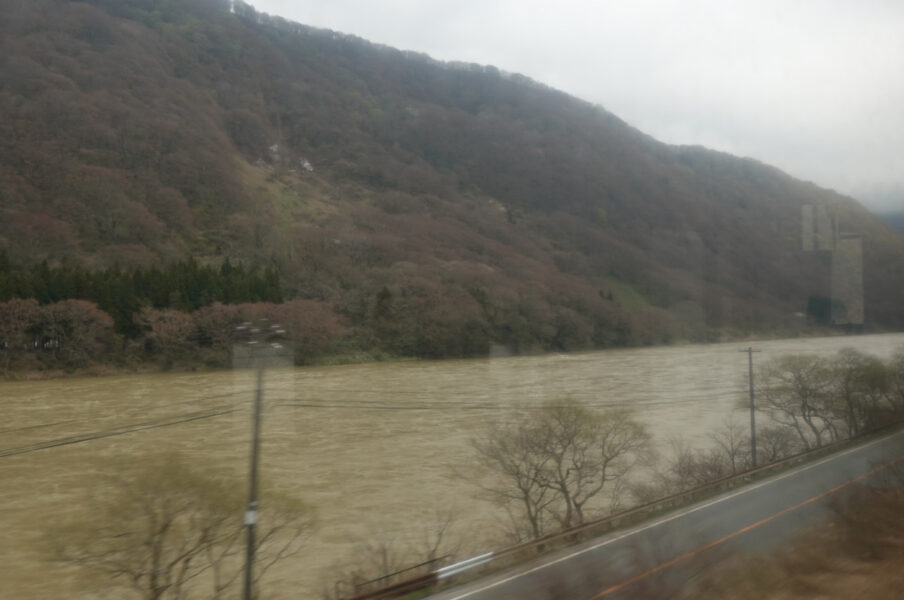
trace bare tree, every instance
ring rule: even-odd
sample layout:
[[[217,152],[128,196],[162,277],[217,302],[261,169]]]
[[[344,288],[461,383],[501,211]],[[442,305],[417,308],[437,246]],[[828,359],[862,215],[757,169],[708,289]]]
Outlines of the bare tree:
[[[757,440],[758,460],[760,464],[767,464],[788,457],[797,452],[800,445],[799,439],[793,430],[785,426],[775,425],[760,428],[757,432]]]
[[[623,409],[596,411],[572,401],[552,402],[522,418],[508,427],[492,426],[472,442],[480,460],[492,473],[491,482],[483,486],[495,501],[510,510],[514,503],[517,513],[510,512],[515,523],[526,523],[531,537],[540,537],[551,519],[564,528],[584,523],[588,505],[599,497],[607,484],[622,479],[648,451],[650,437],[643,426],[634,419],[631,412]]]
[[[731,475],[730,461],[722,449],[717,446],[706,449],[691,448],[685,440],[675,437],[670,443],[670,459],[665,471],[660,477],[660,486],[665,493],[673,493],[710,482]]]
[[[757,375],[759,404],[758,409],[766,413],[777,423],[793,428],[807,450],[838,439],[837,413],[831,387],[831,373],[825,361],[816,356],[804,355],[780,356],[764,364]]]
[[[54,559],[81,566],[110,580],[111,585],[129,588],[137,597],[149,600],[179,600],[189,597],[221,598],[237,579],[241,569],[242,510],[243,502],[239,487],[206,475],[178,456],[167,455],[134,462],[132,467],[118,466],[97,488],[90,513],[48,532]],[[273,564],[298,550],[301,538],[311,525],[309,514],[300,504],[272,497],[273,502],[263,504],[259,542],[258,579]]]
[[[633,492],[640,501],[650,501],[741,472],[750,465],[750,446],[746,428],[732,419],[730,415],[722,421],[722,427],[709,436],[714,445],[707,448],[693,448],[686,439],[678,436],[669,439],[666,466],[658,469],[655,483],[633,487]]]
[[[435,510],[425,525],[420,526],[413,537],[411,548],[415,556],[425,561],[437,560],[444,556],[453,557],[457,555],[462,547],[463,542],[457,526],[457,516],[456,511],[449,509]]]
[[[535,426],[547,433],[543,437],[545,444],[541,449],[542,456],[548,457],[538,475],[540,485],[555,493],[564,507],[554,515],[563,529],[583,522],[585,504],[599,493],[607,481],[603,457],[598,415],[583,407],[559,403],[547,405],[540,413]]]
[[[698,457],[700,451],[692,448],[684,437],[678,435],[669,435],[666,444],[666,448],[663,452],[666,458],[665,463],[658,459],[653,478],[631,485],[631,493],[638,502],[645,503],[679,492],[695,485],[699,476]]]
[[[888,365],[889,373],[889,385],[888,396],[893,412],[897,415],[904,414],[904,346],[897,348]]]
[[[843,348],[831,363],[831,371],[833,383],[833,391],[838,401],[837,410],[839,417],[846,427],[848,437],[856,437],[876,425],[880,411],[888,410],[893,412],[894,406],[890,398],[890,369],[879,359],[851,348]]]
[[[697,483],[698,473],[696,453],[690,446],[685,438],[677,435],[673,435],[669,437],[667,455],[669,461],[665,470],[659,473],[657,485],[651,490],[646,490],[644,500],[650,500],[691,487]]]
[[[751,462],[750,445],[750,437],[745,426],[734,420],[730,415],[723,419],[722,428],[709,436],[716,445],[717,454],[726,461],[732,475],[748,468]]]
[[[492,473],[489,483],[479,474],[474,478],[490,499],[505,510],[510,517],[512,532],[517,540],[536,538],[544,534],[551,516],[551,507],[557,497],[545,483],[544,471],[551,459],[545,450],[547,433],[527,416],[523,416],[514,425],[507,427],[492,423],[485,432],[471,442],[483,466]]]
[[[627,474],[637,466],[652,458],[651,437],[645,426],[635,419],[634,412],[629,409],[619,408],[606,410],[598,419],[598,426],[600,439],[599,446],[602,463],[601,478],[606,481],[621,482]]]

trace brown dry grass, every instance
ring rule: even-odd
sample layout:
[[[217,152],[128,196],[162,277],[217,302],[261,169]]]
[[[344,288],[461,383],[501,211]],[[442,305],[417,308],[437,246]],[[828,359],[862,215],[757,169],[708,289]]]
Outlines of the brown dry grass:
[[[767,556],[733,558],[698,578],[681,596],[685,599],[711,600],[729,598],[740,600],[766,599],[847,600],[858,598],[874,600],[896,600],[904,597],[904,490],[862,486],[836,502],[833,519],[796,537],[777,552]]]

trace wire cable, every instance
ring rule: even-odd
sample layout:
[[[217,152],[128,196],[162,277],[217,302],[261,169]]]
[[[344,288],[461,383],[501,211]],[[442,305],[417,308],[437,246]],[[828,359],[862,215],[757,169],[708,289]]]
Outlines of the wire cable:
[[[164,404],[147,404],[141,407],[132,408],[122,413],[117,413],[82,417],[48,423],[42,423],[0,430],[0,434],[13,433],[51,427],[66,424],[100,421],[112,419],[144,412],[149,412],[154,410],[189,404],[202,402],[208,400],[220,399],[241,394],[252,394],[254,390],[250,388],[247,390],[242,390],[233,392],[183,400]]]
[[[127,434],[135,432],[155,429],[217,417],[237,412],[241,409],[228,405],[212,412],[202,411],[182,416],[181,418],[162,421],[152,421],[125,426],[109,430],[69,436],[52,440],[48,440],[28,445],[0,450],[0,458],[6,458],[12,456],[34,452],[41,450],[70,445]]]
[[[471,403],[458,403],[454,402],[432,403],[394,404],[378,401],[333,401],[318,399],[309,400],[287,399],[272,398],[268,401],[276,401],[274,406],[282,407],[328,409],[381,410],[410,411],[415,410],[425,411],[436,410],[473,410],[506,411],[541,410],[547,406],[539,403],[523,404]],[[638,408],[656,406],[672,406],[699,403],[700,399],[696,397],[685,399],[668,401],[587,403],[573,404],[564,404],[568,406],[594,408],[600,409],[623,408]]]

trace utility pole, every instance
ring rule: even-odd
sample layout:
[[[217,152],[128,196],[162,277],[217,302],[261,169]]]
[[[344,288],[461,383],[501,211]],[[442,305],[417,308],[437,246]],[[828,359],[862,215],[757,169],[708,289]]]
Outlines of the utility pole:
[[[261,323],[255,327],[247,322],[237,328],[240,333],[250,333],[251,337],[248,341],[252,363],[256,373],[256,381],[252,425],[252,440],[249,482],[249,499],[244,518],[247,534],[243,600],[253,600],[253,567],[256,549],[256,526],[258,518],[258,492],[259,476],[258,471],[260,448],[260,436],[262,416],[263,380],[265,352],[281,348],[281,344],[270,341],[275,337],[286,333],[276,324],[266,327]]]
[[[757,464],[756,432],[755,427],[755,411],[754,388],[753,357],[753,353],[761,351],[755,350],[751,347],[740,351],[748,354],[749,360],[749,394],[750,416],[750,431],[752,467],[756,468]]]
[[[249,499],[244,520],[247,530],[246,557],[243,600],[253,600],[253,566],[256,542],[255,537],[255,528],[258,516],[258,472],[262,399],[263,393],[263,365],[257,348],[253,347],[254,358],[256,373],[256,385],[253,414],[251,460],[249,482]]]

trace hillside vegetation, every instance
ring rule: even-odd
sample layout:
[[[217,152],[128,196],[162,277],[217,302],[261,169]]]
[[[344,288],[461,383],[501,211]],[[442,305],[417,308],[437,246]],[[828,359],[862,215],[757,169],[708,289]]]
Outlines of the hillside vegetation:
[[[852,200],[796,179],[766,165],[695,147],[669,147],[639,132],[605,110],[525,78],[485,66],[447,63],[256,13],[250,6],[219,0],[8,0],[0,14],[0,246],[19,275],[42,261],[60,268],[144,270],[192,259],[216,269],[227,259],[249,272],[278,271],[281,298],[305,300],[332,312],[341,326],[343,348],[377,355],[442,357],[486,354],[495,343],[513,352],[569,350],[759,333],[786,333],[826,323],[820,302],[830,295],[830,262],[827,252],[801,252],[801,206],[825,205],[844,231],[864,235],[865,314],[871,331],[904,327],[904,239]],[[135,341],[150,330],[117,321],[117,329]],[[155,310],[186,308],[160,300]]]

